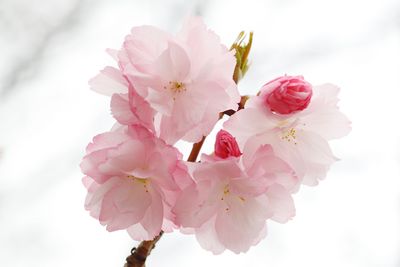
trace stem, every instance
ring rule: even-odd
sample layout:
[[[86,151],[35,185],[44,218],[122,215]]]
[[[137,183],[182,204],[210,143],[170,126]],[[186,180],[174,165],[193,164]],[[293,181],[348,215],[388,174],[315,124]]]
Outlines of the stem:
[[[133,248],[131,251],[131,255],[126,258],[126,262],[124,266],[125,267],[145,267],[145,262],[147,258],[155,247],[155,245],[159,240],[163,234],[162,230],[159,235],[154,238],[153,240],[147,241],[142,241],[137,248]]]
[[[245,104],[246,102],[249,98],[249,96],[245,95],[240,97],[242,98],[241,99],[239,103],[238,104],[238,109],[236,110],[231,110],[233,109],[227,110],[225,111],[220,114],[220,119],[224,115],[232,116],[234,114],[238,111],[245,108]]]
[[[193,144],[192,149],[189,156],[187,160],[189,162],[195,162],[199,153],[204,142],[206,137],[204,135],[203,138],[197,143]]]

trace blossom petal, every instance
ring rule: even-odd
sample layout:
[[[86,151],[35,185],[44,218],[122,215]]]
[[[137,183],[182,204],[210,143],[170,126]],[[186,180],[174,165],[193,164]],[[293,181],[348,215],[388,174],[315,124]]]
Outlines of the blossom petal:
[[[316,133],[328,140],[339,138],[348,134],[351,129],[351,124],[348,118],[341,112],[339,110],[337,106],[339,89],[337,86],[330,84],[326,84],[314,87],[314,91],[315,93],[314,98],[309,107],[304,113],[304,116],[302,116],[301,121],[306,126],[303,128]]]
[[[135,181],[131,181],[127,179],[123,179],[123,182],[108,192],[104,197],[102,206],[102,210],[100,214],[99,220],[107,224],[107,230],[112,231],[124,229],[138,222],[143,218],[146,211],[149,207],[152,201],[150,196],[139,182]]]
[[[147,231],[149,240],[153,239],[153,238],[159,234],[162,229],[163,219],[163,204],[162,199],[159,193],[155,190],[151,190],[152,203],[150,208],[147,211],[141,223],[146,230]]]
[[[96,92],[107,96],[111,96],[115,93],[128,93],[128,83],[119,70],[112,67],[106,67],[96,76],[92,78],[89,82],[91,89]]]
[[[271,219],[280,223],[286,223],[290,219],[295,216],[295,211],[294,202],[290,192],[286,190],[283,186],[277,184],[270,186],[266,194],[268,197],[268,207],[272,214]]]
[[[132,125],[136,124],[138,125],[142,125],[150,130],[154,132],[154,126],[153,122],[154,112],[147,102],[132,89],[131,88],[129,94],[114,94],[111,99],[111,111],[115,119],[120,123],[124,125]]]
[[[242,149],[244,144],[250,136],[253,136],[272,129],[276,126],[270,122],[266,118],[263,113],[256,109],[251,108],[247,108],[238,111],[226,121],[223,125],[224,129],[231,133],[237,140]]]
[[[256,199],[246,199],[246,201],[242,201],[238,199],[231,205],[227,211],[218,213],[215,226],[218,237],[220,241],[226,248],[231,250],[236,253],[246,252],[258,237],[264,228],[266,220],[268,216],[267,209],[267,202],[265,198],[261,197]]]
[[[200,227],[195,229],[196,238],[199,243],[203,249],[211,251],[214,254],[220,254],[225,250],[225,246],[219,241],[215,226],[215,215],[214,217],[205,223]]]

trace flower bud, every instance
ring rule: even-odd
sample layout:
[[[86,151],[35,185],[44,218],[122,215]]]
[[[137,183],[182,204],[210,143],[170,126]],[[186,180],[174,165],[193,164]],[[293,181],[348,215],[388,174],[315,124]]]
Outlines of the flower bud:
[[[280,77],[273,80],[264,85],[261,90],[261,95],[263,95],[266,106],[272,111],[281,114],[290,114],[305,109],[309,105],[312,94],[312,85],[304,80],[303,76],[285,76]]]
[[[224,130],[220,130],[217,135],[216,137],[215,148],[215,155],[219,157],[224,159],[230,157],[230,156],[237,157],[241,156],[242,154],[239,148],[235,138],[228,132]]]

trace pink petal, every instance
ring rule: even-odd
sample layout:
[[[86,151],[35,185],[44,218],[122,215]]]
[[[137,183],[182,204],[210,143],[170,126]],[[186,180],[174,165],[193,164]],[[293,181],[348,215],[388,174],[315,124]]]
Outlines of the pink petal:
[[[266,204],[267,204],[266,198],[262,196],[256,199],[249,198],[244,201],[237,199],[229,206],[229,210],[224,210],[218,213],[215,226],[219,241],[228,249],[236,253],[245,252],[253,245],[255,240],[258,240],[260,233],[264,230],[265,222],[268,216],[267,208]]]
[[[114,94],[111,99],[111,111],[115,119],[120,123],[124,125],[135,125],[133,124],[141,125],[145,127],[154,132],[154,126],[153,122],[154,112],[147,102],[140,96],[131,88],[129,95],[125,94]]]
[[[111,99],[111,111],[115,119],[122,124],[126,125],[130,125],[139,122],[137,118],[132,112],[130,108],[128,96],[127,94],[114,94]]]
[[[102,164],[99,169],[105,173],[113,173],[122,171],[129,172],[133,170],[138,168],[145,167],[147,151],[146,147],[143,143],[138,140],[130,140],[121,145],[115,149],[109,151],[108,155],[109,159],[106,163]]]
[[[294,171],[287,162],[275,155],[271,145],[261,145],[256,152],[255,152],[250,160],[248,159],[250,154],[247,146],[245,151],[247,151],[243,160],[248,169],[248,174],[251,176],[262,175],[264,179],[263,180],[264,186],[268,186],[272,184],[279,184],[292,191],[296,191],[298,189],[300,180],[299,180]]]
[[[132,239],[139,241],[147,240],[151,240],[152,239],[149,235],[147,231],[140,222],[136,224],[132,225],[129,227],[127,229],[128,234],[130,235]]]
[[[307,161],[324,164],[328,164],[329,165],[335,162],[337,159],[333,154],[327,141],[318,135],[312,132],[308,132],[304,131],[298,135],[297,142],[297,148],[303,158],[307,160]]]
[[[101,150],[107,148],[113,147],[129,139],[129,138],[126,134],[119,132],[106,132],[95,136],[92,141],[86,148],[86,153],[92,153],[92,152]]]
[[[150,104],[152,108],[164,115],[168,116],[172,113],[173,105],[174,104],[173,99],[171,96],[170,92],[169,92],[165,90],[160,90],[159,87],[148,87],[147,90],[147,94],[146,101]]]
[[[268,207],[272,214],[271,219],[280,223],[286,223],[290,219],[295,216],[295,211],[294,202],[292,197],[290,193],[282,186],[276,184],[270,187],[269,188],[266,194],[268,197]]]
[[[299,146],[281,139],[275,132],[270,131],[260,135],[252,137],[247,141],[244,150],[244,154],[254,155],[259,147],[264,144],[270,144],[273,148],[274,154],[279,158],[286,162],[294,172],[299,179],[303,178],[307,170],[305,160],[306,162],[306,158],[303,158],[301,154],[298,149]],[[265,168],[268,169],[268,162],[265,162]],[[254,171],[253,167],[251,170]],[[282,166],[284,169],[286,167]],[[248,164],[251,162],[250,160]],[[273,168],[273,166],[269,166]],[[295,190],[295,188],[292,189]]]
[[[211,251],[214,254],[220,254],[225,250],[225,246],[219,241],[218,236],[216,232],[215,225],[215,215],[214,217],[205,223],[200,227],[195,229],[196,237],[197,240],[203,249]]]
[[[203,66],[207,66],[210,61],[218,61],[221,56],[227,54],[228,50],[225,46],[222,45],[218,36],[212,31],[208,30],[201,18],[189,18],[184,24],[183,29],[178,33],[177,38],[187,45],[189,55],[192,60],[192,73],[196,76],[201,70]],[[233,70],[236,62],[231,62],[230,69],[225,66],[221,68],[229,72],[229,76],[228,77],[232,78]]]
[[[177,217],[177,222],[184,227],[199,227],[208,220],[215,214],[217,206],[217,197],[210,201],[208,200],[213,198],[212,197],[211,193],[212,189],[212,183],[209,181],[202,181],[186,188],[180,195],[177,201],[173,210]]]
[[[115,93],[128,93],[128,83],[119,70],[112,67],[106,67],[96,76],[89,81],[89,86],[90,84],[91,89],[101,94],[109,96],[113,95]]]
[[[237,140],[240,146],[243,148],[243,146],[249,136],[253,136],[270,130],[274,129],[275,125],[268,121],[263,113],[256,109],[250,108],[241,110],[237,112],[232,116],[224,123],[223,127],[233,135]]]
[[[152,203],[150,208],[147,211],[142,221],[142,225],[146,230],[147,231],[149,240],[153,239],[153,238],[159,234],[162,229],[163,219],[163,203],[160,194],[155,190],[151,190],[152,199]]]
[[[138,67],[144,67],[152,62],[167,48],[168,42],[170,38],[169,34],[155,27],[144,25],[146,26],[134,27],[131,31],[131,35],[128,35],[124,43],[124,47],[129,57],[130,61]]]
[[[324,85],[314,87],[315,95],[310,105],[301,120],[305,124],[304,128],[308,130],[316,133],[328,140],[339,138],[348,134],[351,129],[351,123],[347,117],[341,112],[339,110],[337,106],[338,99],[337,95],[339,91],[339,88],[331,84],[326,84]]]

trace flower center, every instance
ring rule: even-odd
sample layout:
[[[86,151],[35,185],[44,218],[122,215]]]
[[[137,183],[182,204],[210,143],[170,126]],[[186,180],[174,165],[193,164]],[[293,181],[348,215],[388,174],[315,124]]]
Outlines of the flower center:
[[[127,178],[131,179],[133,181],[137,182],[142,185],[147,193],[149,192],[147,187],[150,183],[150,179],[146,178],[141,178],[131,175],[127,175]]]
[[[290,143],[291,142],[292,142],[296,145],[297,145],[296,138],[296,129],[292,128],[291,128],[288,130],[284,131],[282,136],[281,139],[284,140],[285,140]]]
[[[187,90],[186,86],[183,82],[175,81],[170,81],[168,84],[168,85],[162,87],[166,90],[168,89],[169,90],[172,92],[172,96],[173,100],[176,100],[176,95],[181,93]]]
[[[170,81],[168,84],[168,86],[164,86],[164,89],[168,89],[174,93],[180,93],[184,91],[186,91],[186,86],[183,82],[175,81]]]
[[[229,185],[225,185],[223,189],[223,194],[220,200],[223,201],[225,200],[225,204],[226,202],[227,206],[224,210],[228,212],[230,208],[228,207],[230,206],[229,202],[230,202],[227,198],[230,194],[230,192]],[[240,196],[236,196],[237,198],[243,202],[245,202],[246,199],[244,197]]]
[[[224,188],[223,192],[224,196],[226,196],[230,193],[229,188],[229,187],[227,184]]]

